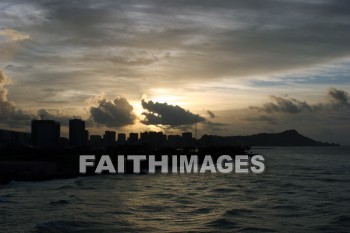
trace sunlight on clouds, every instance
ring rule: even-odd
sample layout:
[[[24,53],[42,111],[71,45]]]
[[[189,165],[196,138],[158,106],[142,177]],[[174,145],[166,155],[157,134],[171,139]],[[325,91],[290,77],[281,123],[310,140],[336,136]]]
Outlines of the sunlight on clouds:
[[[189,106],[189,102],[185,100],[187,100],[188,99],[186,95],[181,95],[178,90],[174,89],[160,88],[152,88],[147,92],[150,94],[146,94],[142,95],[142,98],[140,99],[135,100],[131,100],[130,102],[134,108],[134,111],[137,116],[141,119],[143,118],[142,114],[144,111],[141,104],[141,100],[142,99],[146,100],[146,101],[150,101],[162,103],[166,103],[170,105],[179,105],[179,106],[187,108]],[[153,127],[155,126],[149,126],[147,127],[152,127],[152,130],[157,129]]]
[[[144,111],[141,104],[141,100],[133,100],[135,101],[130,101],[130,103],[133,107],[134,109],[134,113],[135,113],[137,117],[141,117],[143,111]]]
[[[31,38],[29,34],[24,33],[11,29],[2,29],[4,30],[0,30],[0,42],[7,42],[18,41],[27,40]]]
[[[349,93],[349,19],[346,4],[339,1],[320,1],[319,5],[312,1],[271,1],[265,4],[254,4],[249,1],[165,1],[160,4],[156,1],[146,1],[139,3],[124,1],[88,1],[83,4],[79,1],[69,1],[0,0],[0,68],[14,80],[7,97],[23,110],[49,108],[64,110],[71,115],[82,115],[85,120],[91,115],[91,107],[95,108],[96,119],[108,111],[122,114],[119,96],[125,98],[130,103],[137,118],[134,125],[121,124],[126,132],[156,128],[142,125],[142,100],[176,105],[195,114],[207,116],[207,109],[215,113],[215,122],[232,124],[226,133],[254,133],[260,130],[280,130],[286,126],[283,122],[264,116],[240,116],[240,111],[248,111],[248,106],[263,106],[270,95],[299,99],[315,105],[326,101],[325,91],[331,86]],[[214,132],[215,125],[203,125],[203,133]],[[298,127],[300,120],[290,119],[290,127]],[[313,121],[315,130],[326,124]],[[116,114],[111,119],[120,119]],[[282,125],[273,125],[274,121]],[[245,121],[239,118],[251,119]]]
[[[21,48],[19,44],[17,42],[31,39],[30,35],[11,29],[0,29],[0,61],[3,62],[3,61],[7,62],[13,59],[18,53]]]

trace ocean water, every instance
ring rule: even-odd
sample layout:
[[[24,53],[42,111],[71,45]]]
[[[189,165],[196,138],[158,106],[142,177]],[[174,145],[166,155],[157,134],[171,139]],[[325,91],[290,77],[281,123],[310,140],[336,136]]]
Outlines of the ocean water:
[[[260,175],[222,174],[165,174],[143,175],[106,175],[39,182],[14,182],[0,186],[0,232],[201,232],[350,232],[350,147],[305,147],[294,148],[253,149],[265,156],[267,169],[265,173]]]

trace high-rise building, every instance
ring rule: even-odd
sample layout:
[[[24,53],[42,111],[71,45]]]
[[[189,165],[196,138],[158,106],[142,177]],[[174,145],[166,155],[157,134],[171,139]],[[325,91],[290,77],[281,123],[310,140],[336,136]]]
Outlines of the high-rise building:
[[[188,147],[193,146],[193,140],[192,133],[190,132],[184,132],[183,134],[182,132],[183,145],[184,147]]]
[[[161,132],[147,131],[146,132],[142,132],[140,135],[140,142],[152,148],[159,148],[164,146],[166,141],[166,135]]]
[[[200,142],[201,142],[201,146],[204,147],[209,147],[215,145],[214,137],[215,139],[214,135],[209,135],[205,134],[203,135],[202,136]]]
[[[102,144],[103,141],[101,136],[99,135],[90,135],[90,145],[92,146],[99,147],[103,146],[103,142]]]
[[[126,143],[126,134],[124,133],[118,133],[118,142],[119,144],[123,144]]]
[[[116,139],[116,132],[114,131],[105,131],[104,138],[104,142],[105,146],[111,146],[115,145]]]
[[[53,120],[32,120],[31,125],[31,130],[32,144],[37,147],[45,148],[52,147],[57,147],[59,146],[60,134],[60,123]]]
[[[136,144],[138,141],[138,133],[130,133],[129,135],[128,142],[132,144]]]
[[[86,145],[88,144],[89,140],[89,132],[90,131],[86,130],[84,132],[84,141]]]
[[[179,135],[168,135],[168,146],[178,148],[180,148],[182,144],[182,137]]]
[[[87,141],[86,140],[85,123],[83,120],[79,119],[73,119],[69,120],[69,140],[71,145],[76,146],[81,146],[86,145]]]

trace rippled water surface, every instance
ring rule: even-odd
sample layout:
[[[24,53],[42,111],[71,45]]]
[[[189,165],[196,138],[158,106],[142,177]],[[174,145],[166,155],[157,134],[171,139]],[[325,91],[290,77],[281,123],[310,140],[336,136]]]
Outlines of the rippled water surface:
[[[350,232],[350,147],[320,148],[291,148],[255,149],[254,152],[262,153],[266,159],[267,170],[263,175],[206,174],[106,175],[40,182],[14,182],[0,187],[0,232],[184,232],[331,232]]]

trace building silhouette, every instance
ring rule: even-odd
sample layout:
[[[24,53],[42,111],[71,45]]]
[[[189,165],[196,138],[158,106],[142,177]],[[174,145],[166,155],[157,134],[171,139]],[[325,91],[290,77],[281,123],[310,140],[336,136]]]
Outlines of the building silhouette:
[[[103,138],[105,146],[114,146],[116,142],[116,132],[114,131],[105,131],[104,138]]]
[[[84,132],[84,139],[86,146],[88,144],[89,140],[89,132],[90,131],[86,130]]]
[[[124,133],[118,133],[118,144],[125,144],[126,142],[126,134]]]
[[[26,146],[30,145],[30,141],[31,135],[30,133],[14,131],[10,130],[4,130],[0,129],[0,147],[9,146]]]
[[[194,141],[192,135],[192,133],[190,132],[184,132],[183,134],[182,132],[183,146],[185,147],[189,147],[193,146],[194,143],[192,142]]]
[[[153,148],[159,148],[165,146],[167,138],[165,134],[162,133],[164,132],[157,132],[151,131],[149,132],[148,131],[140,133],[140,141],[141,143]]]
[[[70,145],[75,146],[83,146],[87,144],[87,141],[85,129],[85,123],[83,120],[79,119],[73,119],[69,120],[69,139]]]
[[[178,148],[182,147],[182,137],[179,135],[168,135],[167,138],[167,145],[170,147]]]
[[[32,145],[36,147],[43,148],[48,148],[57,147],[59,146],[60,138],[60,123],[56,121],[52,120],[32,120],[31,125],[31,133]]]
[[[99,147],[103,146],[103,141],[101,136],[99,135],[90,135],[90,145],[95,147]]]
[[[130,133],[129,136],[128,141],[130,144],[134,144],[138,143],[138,133]]]

